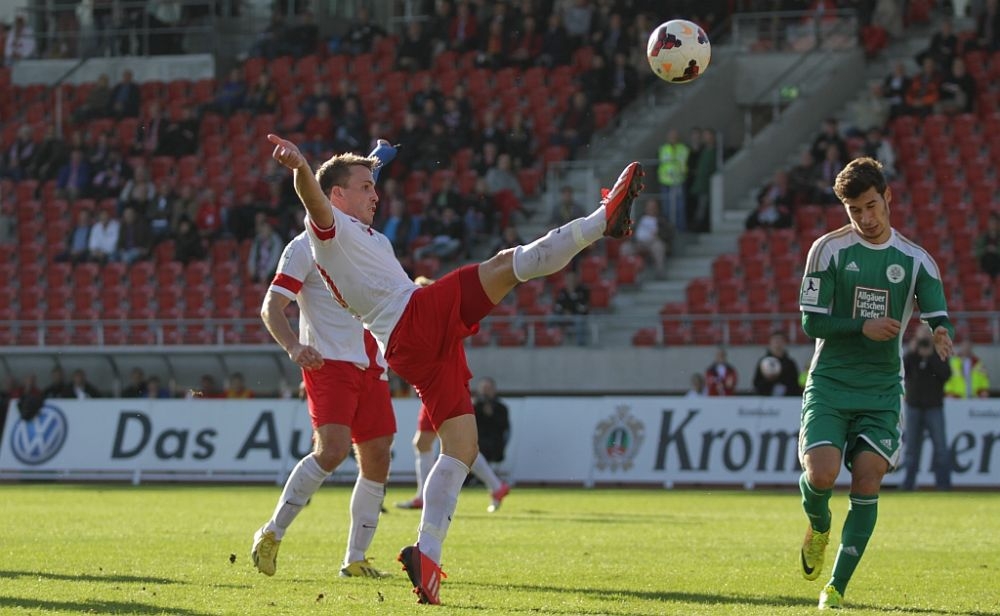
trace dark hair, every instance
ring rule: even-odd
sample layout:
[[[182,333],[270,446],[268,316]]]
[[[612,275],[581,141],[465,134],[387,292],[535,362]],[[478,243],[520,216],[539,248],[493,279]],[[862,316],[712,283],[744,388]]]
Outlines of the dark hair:
[[[379,161],[372,157],[365,157],[352,153],[345,153],[333,157],[322,164],[316,173],[316,177],[324,194],[328,195],[334,186],[346,187],[350,174],[350,167],[359,165],[374,171]]]
[[[834,192],[841,201],[856,198],[869,189],[874,187],[880,195],[884,195],[887,187],[887,182],[883,173],[881,163],[869,157],[861,157],[853,160],[843,169],[838,174],[834,183]]]

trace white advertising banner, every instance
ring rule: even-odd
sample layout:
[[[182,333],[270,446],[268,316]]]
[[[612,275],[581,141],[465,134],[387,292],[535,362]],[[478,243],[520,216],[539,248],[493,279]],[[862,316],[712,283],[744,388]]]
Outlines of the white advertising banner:
[[[680,485],[796,485],[800,469],[796,455],[800,402],[794,398],[560,397],[507,398],[513,432],[500,470],[512,482],[587,485],[639,484]],[[297,400],[106,400],[49,400],[37,418],[25,423],[12,405],[0,444],[0,477],[129,477],[137,481],[165,479],[282,480],[287,472],[311,448],[311,431],[304,403]],[[946,402],[946,420],[955,487],[1000,487],[1000,399]],[[393,481],[413,480],[412,434],[415,428],[418,400],[394,400],[399,426],[393,453]],[[921,485],[934,484],[930,467],[931,445],[925,442],[918,478]],[[336,472],[334,480],[351,481],[357,469],[350,459]],[[886,484],[899,483],[899,472],[888,475]],[[849,481],[845,470],[838,481]]]

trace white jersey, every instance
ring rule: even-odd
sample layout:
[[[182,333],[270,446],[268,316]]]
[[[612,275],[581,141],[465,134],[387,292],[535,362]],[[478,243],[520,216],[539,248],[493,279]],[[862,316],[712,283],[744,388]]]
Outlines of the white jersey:
[[[285,246],[279,261],[277,272],[269,289],[299,303],[300,311],[299,339],[302,344],[312,346],[326,359],[352,362],[363,370],[371,366],[371,359],[366,348],[366,339],[371,337],[360,321],[345,310],[333,299],[320,274],[312,255],[307,234],[303,231]],[[372,347],[375,361],[384,371],[387,365],[381,353]]]
[[[331,205],[335,224],[330,229],[318,229],[308,217],[306,225],[316,264],[329,290],[340,304],[354,315],[358,316],[377,341],[380,350],[384,355],[391,334],[417,286],[407,275],[396,257],[391,243],[386,236]]]

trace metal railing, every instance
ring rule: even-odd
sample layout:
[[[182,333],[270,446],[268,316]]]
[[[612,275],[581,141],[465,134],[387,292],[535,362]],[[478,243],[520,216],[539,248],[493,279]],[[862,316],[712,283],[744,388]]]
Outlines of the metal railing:
[[[8,335],[4,353],[21,353],[61,347],[120,348],[145,344],[166,349],[181,346],[194,346],[238,350],[245,348],[278,347],[261,329],[261,320],[254,318],[235,319],[162,319],[81,321],[77,320],[10,321],[0,322],[0,326]],[[800,328],[800,313],[724,313],[702,314],[687,313],[650,316],[627,323],[636,332],[643,329],[654,332],[653,346],[765,344],[771,330],[784,329],[791,341],[807,342]],[[520,332],[512,338],[511,346],[543,346],[538,340],[541,331],[551,334],[554,328],[561,331],[555,343],[549,337],[544,346],[606,346],[607,331],[622,328],[622,316],[615,314],[590,314],[577,317],[561,315],[531,316],[527,315],[489,316],[481,324],[481,331],[488,332],[489,338],[474,343],[483,346],[505,346],[504,332]],[[971,335],[977,343],[1000,344],[1000,313],[993,311],[951,313],[950,318],[964,337]],[[261,333],[259,341],[247,343],[242,335],[249,325]],[[152,338],[144,342],[129,335],[139,328]],[[87,342],[75,342],[78,330],[88,330]]]

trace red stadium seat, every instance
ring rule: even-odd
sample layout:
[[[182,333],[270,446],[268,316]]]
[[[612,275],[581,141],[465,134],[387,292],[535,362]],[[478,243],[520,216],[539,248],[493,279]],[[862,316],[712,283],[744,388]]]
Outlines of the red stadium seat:
[[[496,337],[498,346],[503,347],[515,347],[522,346],[526,343],[527,337],[523,329],[517,328],[512,328],[497,332]]]
[[[607,259],[599,255],[590,255],[580,260],[580,282],[587,285],[594,285],[598,283],[607,269]]]
[[[126,272],[126,266],[118,262],[112,262],[102,265],[99,271],[100,275],[101,285],[105,287],[112,287],[119,286],[124,280]],[[90,275],[91,282],[86,284],[93,284],[97,276],[98,268],[95,264],[82,264],[75,267],[74,274],[74,281],[80,280],[75,284],[84,284],[83,279],[77,277]]]
[[[592,309],[596,311],[605,310],[610,308],[611,300],[616,290],[614,282],[607,280],[599,280],[591,286],[590,304]]]
[[[152,263],[147,261],[138,261],[133,263],[129,267],[127,277],[129,285],[133,288],[143,286],[153,281],[154,277],[154,267]]]
[[[656,328],[642,328],[633,333],[632,342],[633,346],[647,347],[657,346],[657,339],[658,337]]]

